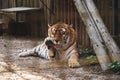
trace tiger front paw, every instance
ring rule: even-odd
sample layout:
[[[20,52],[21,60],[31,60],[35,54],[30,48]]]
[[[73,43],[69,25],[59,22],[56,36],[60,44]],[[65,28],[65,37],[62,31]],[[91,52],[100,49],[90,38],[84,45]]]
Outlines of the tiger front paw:
[[[69,60],[68,63],[69,67],[74,68],[81,66],[80,65],[78,61],[79,60],[73,59]]]
[[[50,63],[53,63],[57,60],[54,58],[50,58],[49,62],[50,60]]]
[[[47,37],[45,40],[45,45],[46,45],[48,49],[53,49],[54,48],[54,44],[51,38]]]
[[[49,49],[48,51],[49,59],[50,62],[54,62],[56,57],[56,53],[53,49]]]

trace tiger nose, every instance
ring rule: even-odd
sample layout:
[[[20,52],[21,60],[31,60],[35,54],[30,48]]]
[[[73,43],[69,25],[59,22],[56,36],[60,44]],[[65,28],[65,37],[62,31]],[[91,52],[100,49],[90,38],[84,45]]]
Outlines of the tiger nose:
[[[57,44],[59,41],[59,40],[55,40]]]

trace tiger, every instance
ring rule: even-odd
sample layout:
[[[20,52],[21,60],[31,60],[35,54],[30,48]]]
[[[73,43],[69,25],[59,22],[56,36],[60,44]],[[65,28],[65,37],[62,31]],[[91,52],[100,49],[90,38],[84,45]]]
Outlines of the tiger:
[[[68,64],[68,66],[72,68],[77,67],[79,67],[80,66],[79,61],[79,56],[76,42],[77,38],[77,34],[75,30],[74,30],[72,26],[62,22],[58,22],[58,23],[52,25],[48,25],[48,35],[45,39],[43,43],[29,50],[24,51],[20,53],[19,54],[20,57],[23,57],[33,55],[37,55],[44,58],[50,60],[48,61],[53,62],[57,60],[66,60]]]

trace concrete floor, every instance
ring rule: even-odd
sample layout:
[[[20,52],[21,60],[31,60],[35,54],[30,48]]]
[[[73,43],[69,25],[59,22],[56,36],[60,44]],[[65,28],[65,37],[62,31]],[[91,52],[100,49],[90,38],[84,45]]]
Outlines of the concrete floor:
[[[103,72],[98,64],[94,65],[84,65],[78,68],[69,68],[66,63],[51,63],[48,61],[39,57],[31,57],[33,56],[27,57],[19,57],[17,51],[17,50],[22,49],[28,49],[32,48],[37,45],[41,43],[42,41],[38,39],[24,38],[19,38],[11,37],[1,36],[0,39],[0,80],[120,80],[120,76],[118,75],[116,75],[108,71],[109,72]],[[83,63],[81,62],[80,62],[81,64]]]

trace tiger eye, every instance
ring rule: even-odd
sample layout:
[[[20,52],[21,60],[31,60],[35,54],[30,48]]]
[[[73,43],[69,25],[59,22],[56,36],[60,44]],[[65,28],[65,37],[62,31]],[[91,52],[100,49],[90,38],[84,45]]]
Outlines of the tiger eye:
[[[61,28],[60,32],[62,33],[60,34],[64,34],[66,31],[66,29],[65,28]]]
[[[52,28],[51,31],[54,35],[56,31],[55,28]]]

